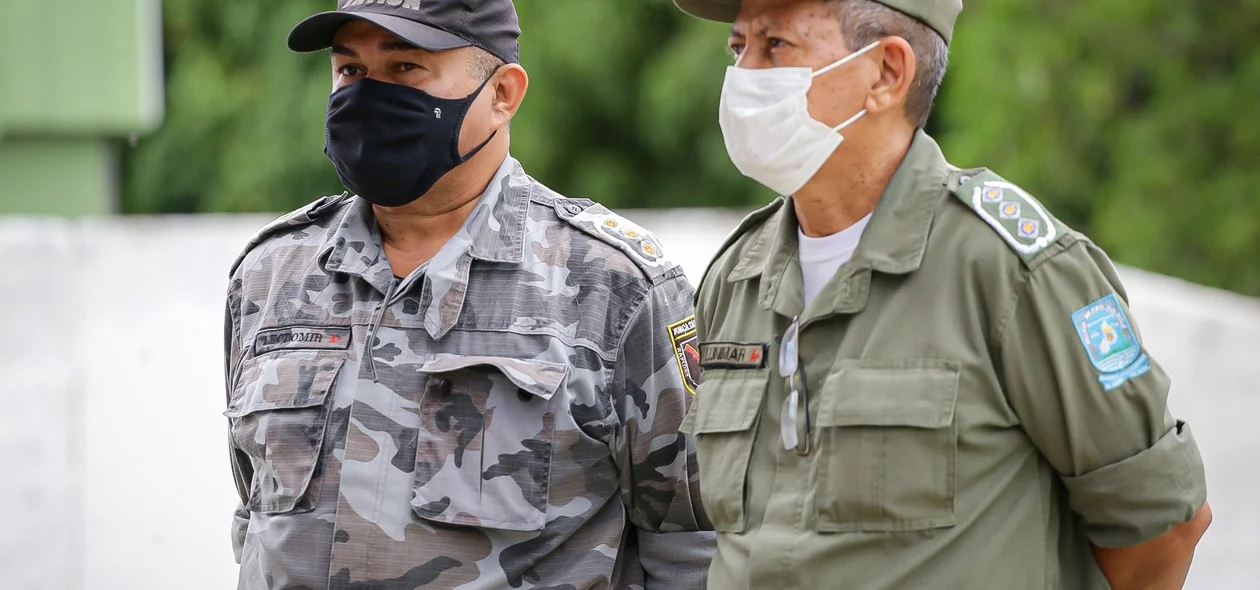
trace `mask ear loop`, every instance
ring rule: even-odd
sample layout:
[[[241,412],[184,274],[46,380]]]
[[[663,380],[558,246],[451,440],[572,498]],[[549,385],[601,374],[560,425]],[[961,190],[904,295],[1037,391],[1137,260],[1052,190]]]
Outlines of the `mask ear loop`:
[[[834,132],[839,132],[848,127],[867,114],[867,110],[865,108],[849,119],[837,126],[831,129]]]
[[[869,44],[863,48],[839,60],[812,73],[812,77],[817,77],[849,63],[872,50],[880,44],[878,40]]]
[[[460,155],[458,152],[458,133],[456,137],[456,154],[459,158],[461,164],[468,162],[490,143],[497,135],[498,130],[496,128],[487,139],[477,146],[466,155]],[[466,98],[475,100],[480,94],[499,70],[507,64],[502,64],[495,67],[488,77],[483,81],[477,90]],[[462,129],[464,119],[467,115],[468,109],[461,115],[457,129]]]
[[[859,50],[843,58],[828,66],[822,68],[812,74],[811,78],[818,77],[844,65],[851,62],[856,59],[869,52],[879,45],[880,41],[876,40]],[[867,110],[865,108],[849,119],[832,129],[833,132],[838,132],[848,127],[863,117],[867,114]]]

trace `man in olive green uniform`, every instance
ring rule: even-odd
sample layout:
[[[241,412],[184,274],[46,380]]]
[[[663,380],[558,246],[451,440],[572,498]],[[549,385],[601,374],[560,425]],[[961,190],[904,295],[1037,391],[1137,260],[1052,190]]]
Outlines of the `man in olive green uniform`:
[[[747,218],[722,247],[700,285],[697,308],[702,383],[682,430],[698,436],[703,504],[720,537],[710,572],[710,587],[722,589],[1158,589],[1183,587],[1195,546],[1210,522],[1202,462],[1189,427],[1166,409],[1170,379],[1144,348],[1122,285],[1106,255],[1086,237],[1065,226],[1024,190],[985,169],[953,168],[923,128],[944,72],[960,0],[675,0],[693,16],[734,23],[729,44],[739,60],[726,73],[719,118],[731,161],[745,174],[785,196]]]

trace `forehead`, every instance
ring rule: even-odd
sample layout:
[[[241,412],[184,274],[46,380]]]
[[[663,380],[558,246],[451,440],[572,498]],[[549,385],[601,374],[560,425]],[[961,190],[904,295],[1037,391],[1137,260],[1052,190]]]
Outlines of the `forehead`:
[[[792,30],[802,32],[822,26],[830,26],[839,29],[839,20],[823,0],[744,0],[739,13],[733,24],[733,31],[739,34],[753,35],[786,30]]]

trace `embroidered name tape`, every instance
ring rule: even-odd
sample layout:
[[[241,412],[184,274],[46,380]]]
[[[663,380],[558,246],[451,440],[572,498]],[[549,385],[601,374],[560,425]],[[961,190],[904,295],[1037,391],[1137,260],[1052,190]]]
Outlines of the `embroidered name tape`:
[[[717,368],[740,369],[755,369],[765,367],[768,348],[768,344],[755,344],[724,342],[701,342],[700,347],[700,366],[704,369]]]
[[[254,341],[254,347],[255,355],[285,349],[348,349],[351,333],[349,328],[309,327],[288,327],[263,330],[258,333]]]

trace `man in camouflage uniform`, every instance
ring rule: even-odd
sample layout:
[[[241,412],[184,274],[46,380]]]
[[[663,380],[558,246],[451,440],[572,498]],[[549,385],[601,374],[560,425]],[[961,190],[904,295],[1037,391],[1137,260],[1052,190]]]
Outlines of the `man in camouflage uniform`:
[[[698,369],[691,289],[680,267],[667,261],[653,235],[590,201],[561,197],[527,175],[508,153],[507,124],[524,95],[527,79],[517,62],[515,10],[509,0],[356,2],[299,24],[289,45],[300,52],[333,46],[336,91],[330,105],[328,151],[345,183],[365,187],[357,196],[325,197],[270,224],[250,242],[231,270],[226,323],[227,412],[233,469],[240,497],[233,533],[242,589],[585,588],[703,588],[714,536],[700,506],[693,441],[676,431],[691,402]],[[391,177],[391,166],[372,166],[419,141],[430,145],[396,168],[406,174],[437,168],[429,182]],[[406,203],[390,186],[424,186]],[[446,138],[458,146],[453,161],[441,161]],[[374,132],[389,138],[389,149],[374,153]],[[395,119],[383,125],[374,108]],[[461,120],[453,130],[439,122]]]
[[[698,288],[697,318],[703,379],[683,430],[697,434],[705,509],[719,535],[708,584],[715,589],[1008,590],[1168,590],[1183,586],[1198,541],[1210,522],[1203,466],[1191,428],[1168,410],[1169,379],[1146,349],[1128,310],[1126,292],[1104,251],[1061,223],[1024,190],[986,169],[959,170],[922,129],[945,70],[959,0],[675,0],[692,15],[734,23],[729,42],[739,61],[727,71],[718,115],[727,148],[740,171],[784,196],[746,219],[722,247]]]

